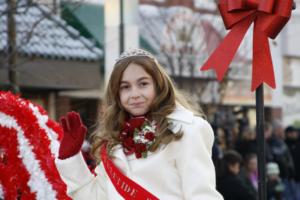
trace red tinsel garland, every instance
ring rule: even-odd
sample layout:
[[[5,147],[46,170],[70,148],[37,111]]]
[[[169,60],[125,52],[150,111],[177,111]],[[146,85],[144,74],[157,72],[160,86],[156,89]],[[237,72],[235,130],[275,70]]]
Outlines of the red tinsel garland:
[[[54,160],[58,150],[59,140],[62,136],[62,130],[58,124],[54,121],[49,119],[45,110],[39,106],[35,105],[8,92],[0,92],[0,172],[0,182],[4,195],[3,199],[17,199],[17,195],[22,199],[70,199],[66,193],[66,186],[62,181],[55,166]]]
[[[0,171],[1,183],[3,187],[5,194],[5,199],[17,199],[18,194],[18,190],[22,189],[22,193],[26,194],[27,199],[35,199],[35,194],[31,193],[29,188],[26,183],[28,182],[29,176],[28,172],[23,164],[21,160],[18,156],[19,152],[17,148],[18,144],[17,145],[16,132],[14,129],[10,129],[2,127],[0,127],[0,144],[2,151],[0,166]],[[23,181],[19,181],[20,178]]]

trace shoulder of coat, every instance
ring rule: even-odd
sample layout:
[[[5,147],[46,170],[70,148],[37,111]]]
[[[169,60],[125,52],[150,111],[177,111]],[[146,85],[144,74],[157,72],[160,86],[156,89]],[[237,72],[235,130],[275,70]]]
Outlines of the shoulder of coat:
[[[167,119],[170,121],[176,121],[186,123],[188,124],[193,122],[194,117],[194,113],[191,111],[182,106],[183,105],[178,104],[172,113],[167,116]]]

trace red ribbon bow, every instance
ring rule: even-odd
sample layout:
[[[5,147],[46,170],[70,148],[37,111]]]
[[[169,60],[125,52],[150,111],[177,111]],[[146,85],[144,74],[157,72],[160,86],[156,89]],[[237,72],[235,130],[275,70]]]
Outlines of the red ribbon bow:
[[[222,42],[201,68],[201,70],[207,70],[211,68],[215,70],[219,81],[223,78],[239,46],[252,22],[254,22],[253,45],[253,61],[252,84],[251,91],[253,91],[264,82],[268,84],[271,88],[276,88],[272,61],[268,39],[268,37],[274,39],[289,20],[291,13],[293,2],[292,0],[220,0],[218,6],[226,28],[231,30],[226,36]]]

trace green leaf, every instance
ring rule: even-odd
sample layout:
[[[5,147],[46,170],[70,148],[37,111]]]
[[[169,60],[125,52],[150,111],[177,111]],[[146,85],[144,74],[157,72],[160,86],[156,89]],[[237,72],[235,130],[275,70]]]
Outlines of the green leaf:
[[[136,127],[134,130],[134,135],[136,136],[139,132],[139,131]]]
[[[146,151],[142,153],[142,157],[145,158],[147,158],[147,151]]]

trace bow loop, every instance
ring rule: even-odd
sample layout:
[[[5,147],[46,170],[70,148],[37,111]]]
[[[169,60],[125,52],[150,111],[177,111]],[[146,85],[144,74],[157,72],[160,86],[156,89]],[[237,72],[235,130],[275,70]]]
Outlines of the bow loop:
[[[258,7],[258,9],[256,10],[263,12],[271,14],[273,13],[274,8],[276,4],[275,5],[275,0],[260,0]]]
[[[260,2],[258,1],[260,0],[246,0],[246,5],[247,9],[253,9],[257,10],[258,7]]]
[[[228,6],[228,7],[227,11],[230,12],[239,11],[245,9],[245,0],[227,0]]]
[[[235,25],[240,22],[244,19],[248,17],[256,11],[253,9],[248,9],[246,6],[246,1],[244,0],[220,0],[218,7],[226,29],[230,29]]]
[[[269,37],[273,39],[276,38],[279,33],[283,28],[288,21],[291,15],[291,12],[292,0],[278,0],[275,6],[275,3],[274,6],[273,13],[271,14],[262,15],[260,16],[258,21],[259,27],[261,30],[263,32]],[[275,1],[273,0],[267,0],[269,1]],[[266,0],[262,0],[265,1],[267,1]]]

